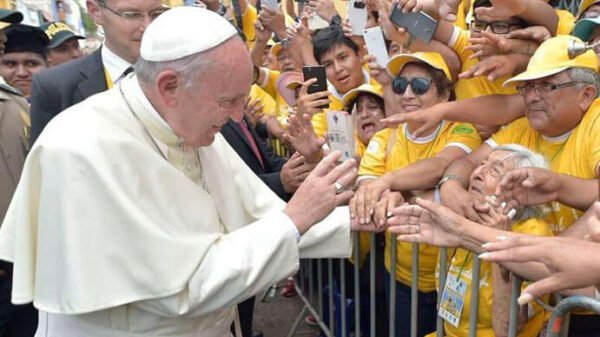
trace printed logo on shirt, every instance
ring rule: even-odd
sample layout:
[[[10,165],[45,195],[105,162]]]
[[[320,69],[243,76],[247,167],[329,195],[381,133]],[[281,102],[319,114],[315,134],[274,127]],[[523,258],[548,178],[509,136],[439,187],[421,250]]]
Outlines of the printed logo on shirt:
[[[454,134],[472,134],[474,131],[474,129],[470,127],[463,125],[462,125],[453,129],[451,133]]]
[[[367,148],[367,152],[374,154],[376,154],[378,151],[379,147],[379,143],[375,141],[371,141],[368,146]]]

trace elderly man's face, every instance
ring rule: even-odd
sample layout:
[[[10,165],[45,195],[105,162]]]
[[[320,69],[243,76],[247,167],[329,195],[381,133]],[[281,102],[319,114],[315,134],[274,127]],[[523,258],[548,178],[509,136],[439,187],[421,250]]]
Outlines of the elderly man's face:
[[[140,46],[143,33],[152,20],[162,13],[163,8],[160,0],[88,0],[87,3],[89,12],[94,19],[95,23],[102,26],[105,34],[105,42],[108,48],[122,58],[131,63],[135,63],[139,59],[140,53]]]
[[[495,150],[474,170],[470,177],[469,192],[479,201],[484,202],[486,196],[490,196],[494,195],[497,186],[502,178],[508,171],[514,167],[513,153],[508,151],[499,150]]]
[[[198,84],[181,91],[174,113],[177,119],[177,123],[171,125],[176,133],[182,137],[189,146],[208,146],[214,141],[214,137],[228,120],[232,119],[238,122],[242,119],[245,101],[249,94],[252,80],[252,65],[250,57],[244,42],[238,38],[233,38],[213,50],[210,55],[212,62],[209,69],[195,76],[194,82]]]
[[[552,85],[566,84],[573,81],[565,71],[555,75],[527,82],[524,86],[529,89],[523,95],[527,107],[526,116],[532,128],[546,136],[553,137],[561,135],[573,129],[581,120],[583,116],[580,110],[580,105],[581,95],[579,95],[580,89],[573,85],[557,88],[546,93],[541,90],[533,90],[535,86],[545,87]]]

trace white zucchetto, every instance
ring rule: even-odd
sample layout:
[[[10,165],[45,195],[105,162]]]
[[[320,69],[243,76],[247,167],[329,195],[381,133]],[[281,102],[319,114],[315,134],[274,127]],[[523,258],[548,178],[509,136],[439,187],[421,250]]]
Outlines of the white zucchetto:
[[[185,6],[173,8],[156,18],[147,28],[143,36],[140,50],[142,59],[155,62],[172,61],[216,47],[237,34],[236,28],[224,18],[215,12],[203,8]]]

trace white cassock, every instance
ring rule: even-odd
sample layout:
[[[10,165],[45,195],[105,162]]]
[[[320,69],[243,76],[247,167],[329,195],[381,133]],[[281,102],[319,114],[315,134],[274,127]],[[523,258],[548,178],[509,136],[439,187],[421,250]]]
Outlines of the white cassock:
[[[296,227],[282,211],[285,205],[243,162],[218,133],[212,145],[195,149],[184,145],[152,107],[142,92],[134,75],[122,80],[123,97],[119,87],[94,96],[62,113],[51,122],[30,152],[20,182],[0,231],[0,258],[14,262],[13,303],[33,302],[40,311],[40,321],[37,336],[60,337],[124,336],[219,337],[228,336],[236,304],[297,271],[300,257],[347,257],[351,251],[348,208],[338,208],[328,217],[305,234],[298,244]],[[146,127],[158,146],[153,144],[142,124]],[[127,102],[140,119],[135,118]]]

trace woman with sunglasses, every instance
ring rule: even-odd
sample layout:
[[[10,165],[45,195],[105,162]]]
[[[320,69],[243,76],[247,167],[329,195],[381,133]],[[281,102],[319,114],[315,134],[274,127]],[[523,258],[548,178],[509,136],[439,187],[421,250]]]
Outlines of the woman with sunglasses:
[[[469,124],[462,124],[442,122],[425,131],[423,137],[413,137],[412,133],[421,126],[413,123],[400,125],[397,129],[383,129],[373,136],[361,161],[359,172],[359,188],[355,197],[351,202],[351,214],[362,223],[374,222],[383,225],[387,216],[395,206],[422,190],[432,189],[441,178],[445,168],[452,162],[479,146],[481,140],[475,129]],[[412,54],[401,54],[394,57],[387,63],[387,70],[395,77],[386,90],[394,93],[394,111],[387,112],[411,113],[449,100],[453,95],[451,76],[447,66],[440,54],[429,52],[419,52]],[[392,242],[390,234],[386,234],[385,264],[388,272],[395,274],[396,298],[396,331],[396,336],[410,337],[412,265],[412,244]],[[419,249],[419,265],[418,280],[419,300],[417,336],[422,336],[435,330],[437,296],[435,282],[435,269],[438,250],[433,246],[421,245]],[[397,264],[391,267],[391,245],[397,245]],[[386,286],[386,291],[390,292],[390,287]],[[389,274],[387,278],[388,285],[390,279]]]

